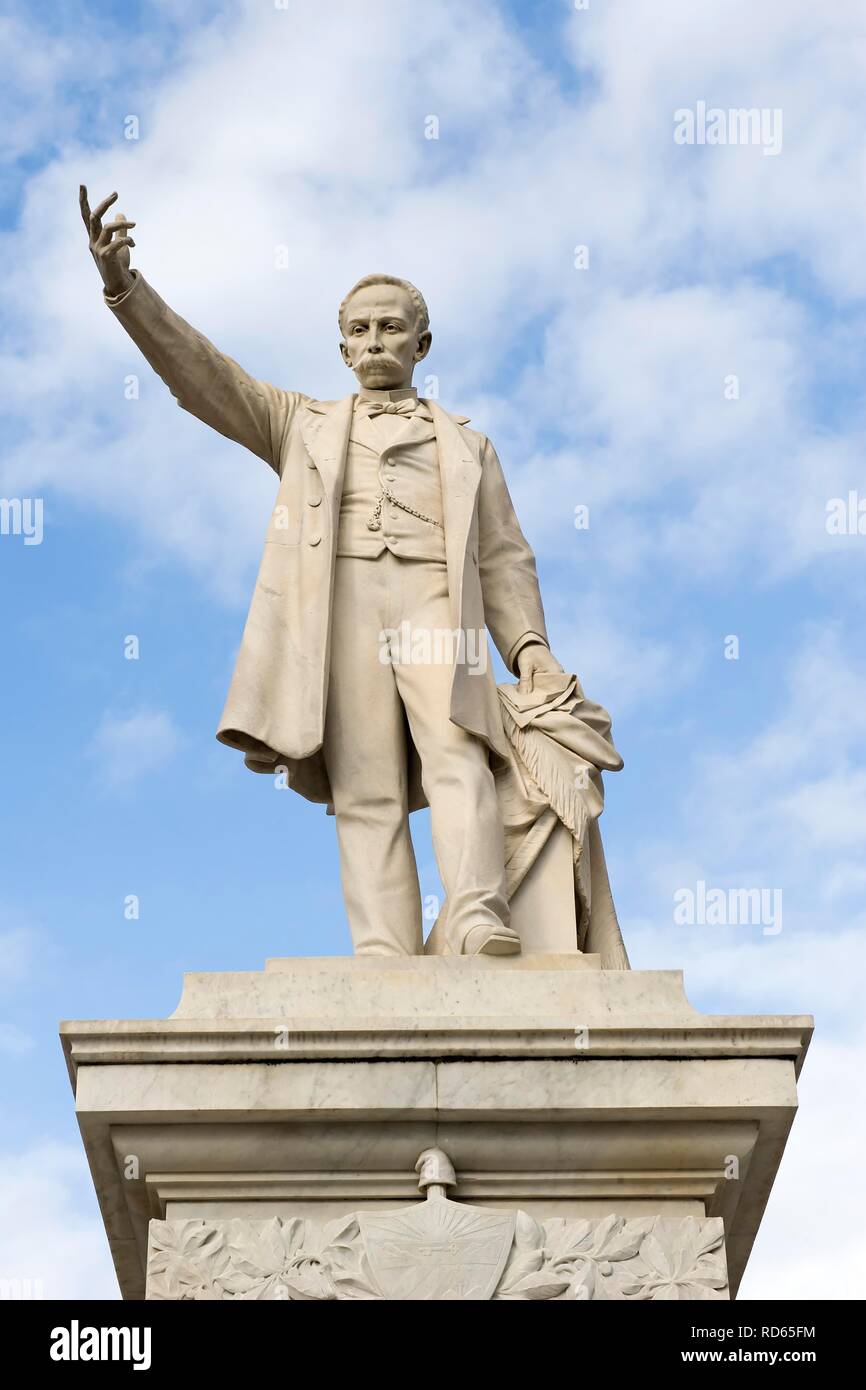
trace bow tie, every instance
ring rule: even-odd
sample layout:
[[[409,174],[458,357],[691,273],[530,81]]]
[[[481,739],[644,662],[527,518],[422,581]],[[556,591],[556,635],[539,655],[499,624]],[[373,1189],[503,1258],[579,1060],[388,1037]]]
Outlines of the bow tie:
[[[422,408],[422,403],[416,397],[408,397],[399,401],[385,401],[361,399],[358,404],[370,418],[383,414],[401,415],[406,416],[413,415]],[[426,415],[426,410],[422,410],[422,414]]]

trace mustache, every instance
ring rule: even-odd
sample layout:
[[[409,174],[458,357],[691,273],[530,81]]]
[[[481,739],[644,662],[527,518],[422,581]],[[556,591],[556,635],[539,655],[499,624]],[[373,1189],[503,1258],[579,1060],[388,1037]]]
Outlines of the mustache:
[[[399,361],[386,351],[373,354],[365,352],[355,365],[361,367],[368,365],[378,365],[390,367],[401,367]]]

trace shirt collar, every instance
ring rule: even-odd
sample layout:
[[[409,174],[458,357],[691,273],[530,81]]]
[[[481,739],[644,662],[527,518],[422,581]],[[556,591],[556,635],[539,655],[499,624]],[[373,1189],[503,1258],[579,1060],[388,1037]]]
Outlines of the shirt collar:
[[[388,390],[383,390],[361,387],[357,397],[358,401],[388,401],[397,402],[412,398],[417,399],[417,389],[413,387]]]

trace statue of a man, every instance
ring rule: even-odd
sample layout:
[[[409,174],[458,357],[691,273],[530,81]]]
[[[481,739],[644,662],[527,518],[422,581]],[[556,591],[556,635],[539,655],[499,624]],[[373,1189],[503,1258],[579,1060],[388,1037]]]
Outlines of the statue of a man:
[[[411,809],[429,803],[435,851],[448,902],[447,941],[452,954],[508,955],[520,952],[520,940],[508,923],[502,823],[491,764],[508,755],[485,629],[526,691],[536,674],[562,671],[549,649],[533,553],[520,530],[496,453],[488,439],[430,400],[419,400],[411,379],[432,344],[425,302],[413,285],[392,275],[366,275],[339,306],[340,352],[361,386],[341,401],[322,401],[254,379],[170,309],[130,264],[131,223],[121,214],[104,224],[114,193],[91,212],[84,187],[80,204],[108,305],[183,408],[265,460],[281,479],[243,639],[217,738],[245,753],[247,765],[258,771],[282,770],[290,785],[310,799],[334,805],[344,894],[356,954],[423,954],[420,894],[408,818]]]

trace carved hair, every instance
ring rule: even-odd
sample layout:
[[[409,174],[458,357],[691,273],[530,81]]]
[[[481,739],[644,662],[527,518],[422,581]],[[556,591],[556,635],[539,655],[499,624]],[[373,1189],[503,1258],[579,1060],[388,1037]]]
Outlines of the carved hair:
[[[416,328],[419,335],[429,328],[429,315],[426,303],[419,290],[410,281],[391,275],[374,273],[362,277],[352,288],[344,298],[339,308],[338,319],[341,333],[344,333],[344,316],[347,305],[354,294],[360,289],[373,285],[386,284],[399,286],[408,294],[416,310]]]

